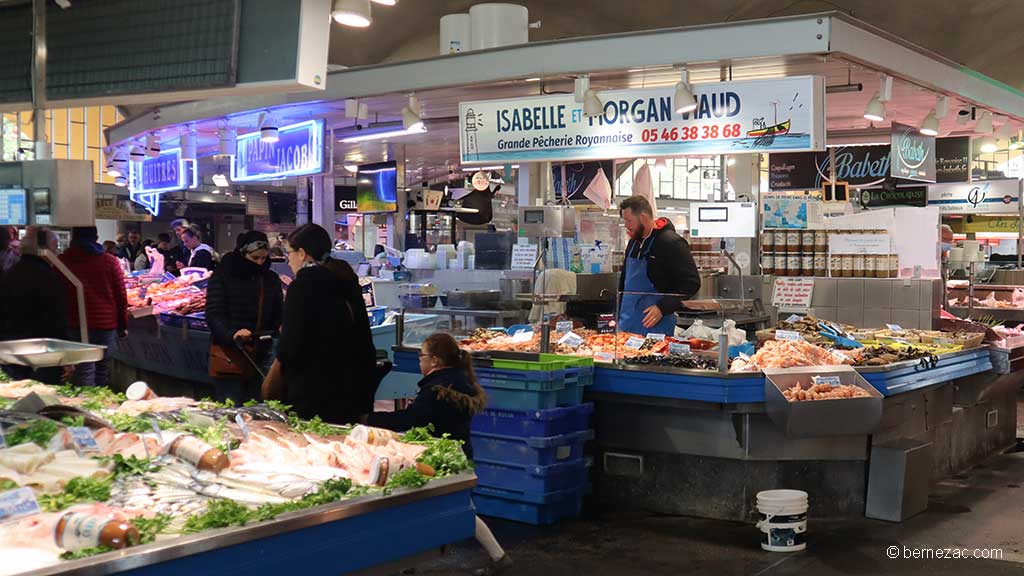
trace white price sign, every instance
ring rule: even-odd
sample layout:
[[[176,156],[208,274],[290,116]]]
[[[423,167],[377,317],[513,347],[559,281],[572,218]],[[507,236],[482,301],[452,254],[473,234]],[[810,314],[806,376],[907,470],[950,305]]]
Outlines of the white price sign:
[[[779,330],[775,330],[775,340],[790,340],[795,341],[802,340],[800,333],[795,331]]]
[[[538,246],[534,244],[516,244],[512,246],[511,270],[533,270],[536,262],[538,251]]]
[[[530,331],[520,331],[513,335],[511,339],[513,343],[518,343],[529,342],[533,337],[534,332]]]
[[[683,114],[675,113],[674,86],[604,91],[597,93],[603,105],[603,114],[589,118],[583,112],[583,104],[576,103],[572,94],[481,101],[461,102],[459,109],[460,154],[463,163],[531,162],[702,154],[734,154],[738,152],[756,152],[807,151],[824,149],[824,78],[815,76],[797,76],[784,78],[695,84],[693,88],[697,109]]]
[[[570,332],[573,327],[573,321],[557,321],[556,324],[555,331],[559,333],[563,333]]]
[[[890,331],[895,332],[902,332],[902,329],[903,330],[901,326],[897,324],[886,324],[886,326]]]
[[[782,308],[808,308],[811,302],[814,286],[814,278],[790,277],[775,278],[772,300],[773,305]]]
[[[571,348],[577,348],[583,343],[584,339],[580,336],[570,331],[563,336],[558,342],[560,344],[565,345]]]
[[[640,349],[644,343],[645,339],[637,336],[633,336],[628,339],[625,344],[625,347],[633,349]]]
[[[818,385],[823,384],[827,384],[833,386],[841,386],[841,380],[839,376],[813,376],[813,382]]]
[[[75,447],[78,452],[88,452],[99,451],[100,448],[93,435],[91,430],[87,427],[68,427],[68,432],[70,433],[72,442],[74,443]]]
[[[847,255],[852,254],[888,254],[892,252],[890,236],[886,234],[831,234],[829,240],[829,247],[830,253]]]
[[[646,339],[649,340],[660,342],[665,340],[665,334],[657,333],[646,333]]]
[[[692,351],[690,345],[674,342],[670,342],[669,347],[669,353],[673,355],[683,355],[688,354]]]

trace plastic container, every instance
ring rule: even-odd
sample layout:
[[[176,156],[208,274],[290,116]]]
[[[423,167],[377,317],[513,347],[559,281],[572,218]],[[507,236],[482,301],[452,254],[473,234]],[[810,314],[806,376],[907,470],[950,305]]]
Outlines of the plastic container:
[[[367,312],[371,327],[378,326],[384,322],[387,311],[387,306],[375,306],[373,307],[367,308]]]
[[[521,411],[554,409],[558,406],[559,393],[561,388],[552,390],[542,391],[508,388],[490,387],[481,381],[482,386],[487,394],[487,408],[494,410],[506,410]],[[564,387],[564,383],[559,385]]]
[[[576,406],[533,411],[487,410],[475,416],[471,422],[471,432],[523,437],[548,437],[586,430],[589,426],[589,420],[594,408],[593,403],[583,403]]]
[[[444,15],[440,20],[440,33],[439,54],[443,56],[462,52],[470,50],[472,33],[471,24],[471,18],[468,12]]]
[[[536,525],[551,525],[563,519],[579,516],[582,509],[583,497],[589,490],[589,486],[547,493],[534,493],[506,490],[478,485],[473,491],[473,502],[479,515],[506,519]]]
[[[528,9],[524,6],[506,3],[481,3],[470,7],[469,14],[471,21],[471,28],[470,39],[472,50],[478,50],[511,45],[524,44],[529,41],[528,33],[529,25]]]
[[[756,496],[758,512],[760,518],[756,525],[763,533],[761,548],[767,551],[778,552],[792,552],[806,549],[806,541],[805,537],[807,526],[808,496],[806,492],[797,490],[769,490],[760,492]]]
[[[475,459],[474,464],[475,473],[480,486],[535,493],[544,493],[577,488],[586,484],[588,463],[586,459],[578,459],[547,466],[519,465]]]
[[[488,368],[478,368],[474,370],[478,379],[482,386],[493,388],[502,388],[543,391],[561,389],[565,387],[566,375],[566,370],[530,371],[507,370]]]
[[[582,458],[584,444],[594,436],[592,429],[548,437],[530,437],[526,438],[514,436],[480,433],[471,433],[470,439],[475,459],[512,464],[547,466],[558,463]]]

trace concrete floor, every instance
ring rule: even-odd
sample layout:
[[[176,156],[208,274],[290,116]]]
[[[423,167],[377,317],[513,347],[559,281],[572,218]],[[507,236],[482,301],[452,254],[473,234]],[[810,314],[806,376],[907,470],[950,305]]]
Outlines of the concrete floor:
[[[515,563],[501,574],[511,576],[547,574],[584,574],[590,576],[707,574],[716,575],[781,576],[803,574],[818,576],[897,574],[937,576],[965,574],[1023,575],[1024,569],[1024,451],[994,456],[974,469],[935,486],[928,511],[899,525],[865,519],[838,523],[815,523],[811,509],[807,551],[788,554],[762,552],[758,546],[760,534],[752,525],[678,517],[643,515],[616,517],[587,517],[546,528],[537,528],[496,520],[486,520]],[[488,562],[477,543],[470,541],[454,546],[446,557],[420,567],[416,575],[472,575]],[[887,559],[888,546],[915,548],[999,548],[1002,560],[970,559]]]

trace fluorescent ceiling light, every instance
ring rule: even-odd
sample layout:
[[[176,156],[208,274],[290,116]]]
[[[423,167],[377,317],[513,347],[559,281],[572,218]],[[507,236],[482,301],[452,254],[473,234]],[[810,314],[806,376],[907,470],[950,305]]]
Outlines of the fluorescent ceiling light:
[[[488,171],[503,170],[505,165],[481,166],[469,166],[467,165],[462,167],[462,171],[466,173],[474,173],[478,171]],[[518,169],[520,165],[516,164],[509,166],[513,169]]]
[[[115,186],[122,187],[126,187],[127,185],[127,179],[123,176],[119,176],[115,178]]]
[[[584,104],[584,115],[588,117],[595,117],[603,114],[603,105],[595,90],[589,88],[586,92]]]
[[[880,96],[878,92],[876,92],[867,105],[864,112],[863,117],[871,121],[879,122],[884,120],[885,112],[885,104],[880,100]]]
[[[345,143],[368,141],[388,138],[420,133],[424,133],[428,130],[421,124],[418,128],[402,129],[390,129],[377,132],[362,134],[357,133],[340,138],[339,141]]]
[[[372,22],[370,0],[334,0],[333,6],[332,17],[340,24],[352,27],[363,28],[370,26]]]
[[[211,193],[215,195],[219,195],[221,192],[219,189],[215,188],[211,190]]]
[[[991,112],[987,111],[983,111],[974,128],[975,133],[982,134],[990,134],[993,130],[993,121]]]
[[[675,110],[677,114],[682,114],[696,109],[697,105],[689,82],[687,69],[685,67],[680,70],[680,82],[676,83],[674,97]]]
[[[937,136],[939,129],[939,121],[936,115],[936,110],[932,109],[927,115],[923,121],[920,130],[921,134],[929,136]]]
[[[374,2],[381,5],[388,6],[394,6],[397,4],[398,0],[371,0]]]
[[[227,187],[229,184],[228,179],[226,175],[222,173],[217,173],[212,176],[212,180],[215,185],[219,187]]]

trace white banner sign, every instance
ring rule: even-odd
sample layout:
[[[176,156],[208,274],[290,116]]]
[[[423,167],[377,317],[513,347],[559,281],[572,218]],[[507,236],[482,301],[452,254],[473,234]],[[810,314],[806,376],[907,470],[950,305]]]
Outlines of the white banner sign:
[[[697,109],[681,115],[675,112],[674,87],[604,91],[597,94],[603,104],[603,115],[586,118],[582,105],[575,102],[571,94],[460,103],[460,149],[462,163],[495,163],[529,161],[554,161],[661,156],[687,154],[734,154],[756,152],[805,151],[825,149],[824,81],[822,77],[802,76],[778,79],[699,84],[694,87]]]
[[[1005,179],[966,183],[937,184],[928,186],[928,205],[938,205],[940,213],[958,213],[975,214],[992,213],[1017,214],[1019,208],[1021,181],[1017,179]]]
[[[829,239],[829,251],[833,254],[888,254],[892,252],[889,234],[832,234]]]

